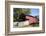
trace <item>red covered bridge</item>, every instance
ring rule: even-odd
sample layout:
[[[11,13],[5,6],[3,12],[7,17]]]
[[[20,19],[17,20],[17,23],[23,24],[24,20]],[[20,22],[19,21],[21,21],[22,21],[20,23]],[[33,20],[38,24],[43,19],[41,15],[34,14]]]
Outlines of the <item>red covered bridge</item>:
[[[39,22],[38,18],[34,17],[35,16],[26,15],[26,19],[28,20],[30,24],[34,24],[39,23]]]

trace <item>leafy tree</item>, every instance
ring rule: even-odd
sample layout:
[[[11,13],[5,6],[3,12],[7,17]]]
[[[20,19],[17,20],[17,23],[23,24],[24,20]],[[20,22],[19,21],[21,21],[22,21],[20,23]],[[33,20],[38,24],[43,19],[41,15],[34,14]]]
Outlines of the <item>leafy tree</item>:
[[[28,8],[15,8],[13,9],[14,15],[14,17],[13,15],[15,22],[18,18],[19,20],[19,16],[23,13],[24,14],[30,14],[31,12],[29,11],[32,11]]]

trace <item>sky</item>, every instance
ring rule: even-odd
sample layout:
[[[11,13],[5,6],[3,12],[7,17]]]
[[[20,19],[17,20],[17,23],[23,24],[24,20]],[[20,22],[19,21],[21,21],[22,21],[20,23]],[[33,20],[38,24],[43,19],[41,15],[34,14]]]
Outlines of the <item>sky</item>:
[[[31,8],[31,14],[28,15],[37,16],[39,15],[39,9]]]

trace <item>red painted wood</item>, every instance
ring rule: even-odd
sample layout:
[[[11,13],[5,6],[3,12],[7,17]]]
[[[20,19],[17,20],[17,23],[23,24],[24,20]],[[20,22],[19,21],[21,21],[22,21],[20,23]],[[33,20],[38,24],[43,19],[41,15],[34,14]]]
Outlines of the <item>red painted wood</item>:
[[[33,23],[37,23],[38,21],[39,20],[35,17],[31,16],[26,16],[26,19],[30,19],[28,20],[30,24]]]

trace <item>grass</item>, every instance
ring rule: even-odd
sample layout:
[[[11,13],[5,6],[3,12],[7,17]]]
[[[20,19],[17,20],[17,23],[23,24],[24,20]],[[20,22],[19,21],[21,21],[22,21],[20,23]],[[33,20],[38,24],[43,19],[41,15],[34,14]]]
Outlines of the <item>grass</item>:
[[[19,28],[30,27],[39,27],[39,24],[34,24],[36,25],[32,25],[20,26],[14,26],[14,28]]]
[[[39,27],[39,24],[35,24],[35,25],[32,26],[34,27]]]

